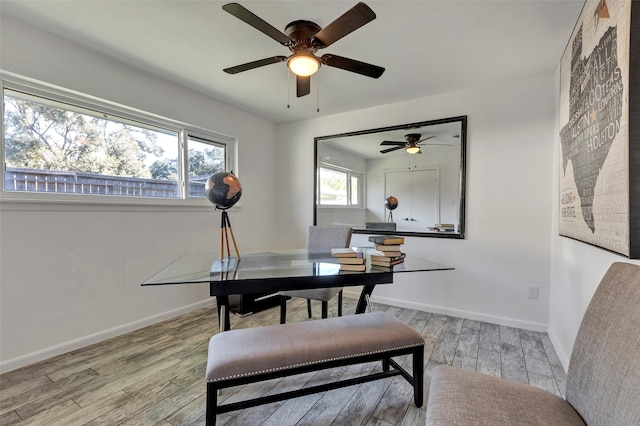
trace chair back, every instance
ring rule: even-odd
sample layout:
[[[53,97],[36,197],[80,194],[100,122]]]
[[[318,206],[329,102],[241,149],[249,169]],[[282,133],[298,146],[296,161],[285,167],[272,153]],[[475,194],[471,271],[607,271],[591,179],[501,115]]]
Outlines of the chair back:
[[[352,228],[344,226],[311,226],[308,228],[307,243],[307,249],[320,249],[343,248],[349,247],[352,234]]]
[[[581,416],[588,425],[640,425],[640,265],[617,262],[612,264],[600,283],[584,315],[573,349],[567,374],[566,399]]]

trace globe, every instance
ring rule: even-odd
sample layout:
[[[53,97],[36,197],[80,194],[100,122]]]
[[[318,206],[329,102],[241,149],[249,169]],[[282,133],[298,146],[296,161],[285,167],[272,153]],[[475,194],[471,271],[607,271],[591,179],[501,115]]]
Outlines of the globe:
[[[205,185],[205,194],[209,201],[215,205],[219,209],[225,210],[236,204],[242,195],[242,185],[236,176],[231,172],[218,172],[209,177]]]
[[[396,197],[390,196],[385,200],[385,207],[389,210],[393,210],[397,208],[398,206],[398,200]]]

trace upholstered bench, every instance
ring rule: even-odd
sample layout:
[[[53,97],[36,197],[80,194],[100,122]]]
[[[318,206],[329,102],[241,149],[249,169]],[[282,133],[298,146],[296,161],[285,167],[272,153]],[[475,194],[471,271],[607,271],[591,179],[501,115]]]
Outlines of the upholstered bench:
[[[206,376],[207,390],[206,425],[214,425],[217,414],[328,390],[398,375],[402,375],[414,388],[414,403],[421,407],[423,400],[423,367],[424,339],[413,328],[389,314],[377,312],[310,321],[228,331],[214,335],[209,342]],[[222,405],[217,404],[218,391],[224,388],[312,371],[372,361],[382,361],[382,371],[371,374],[263,397]],[[407,354],[413,355],[413,373],[409,373],[398,365],[391,357]]]

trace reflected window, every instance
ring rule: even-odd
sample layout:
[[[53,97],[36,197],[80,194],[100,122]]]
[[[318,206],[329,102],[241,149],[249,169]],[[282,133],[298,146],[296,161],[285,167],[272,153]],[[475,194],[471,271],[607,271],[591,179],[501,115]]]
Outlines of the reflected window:
[[[323,166],[318,168],[319,194],[318,204],[322,206],[336,206],[357,207],[362,205],[362,200],[361,183],[362,175],[351,171],[334,168],[327,166]]]

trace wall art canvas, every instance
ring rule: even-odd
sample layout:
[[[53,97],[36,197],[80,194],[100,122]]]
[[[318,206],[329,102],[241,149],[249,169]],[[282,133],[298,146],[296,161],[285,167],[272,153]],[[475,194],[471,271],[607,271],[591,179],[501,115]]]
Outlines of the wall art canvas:
[[[586,2],[562,57],[560,67],[560,141],[559,234],[632,258],[640,258],[639,197],[639,150],[638,127],[640,127],[638,109],[638,52],[640,43],[637,22],[640,9],[630,1],[598,0]],[[636,16],[632,19],[632,4]]]

